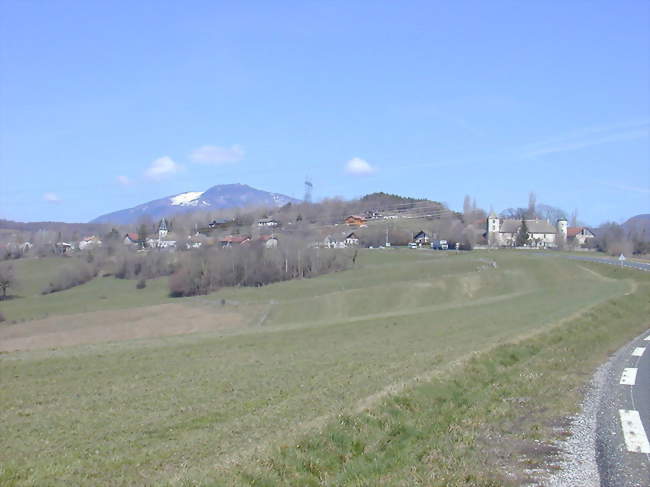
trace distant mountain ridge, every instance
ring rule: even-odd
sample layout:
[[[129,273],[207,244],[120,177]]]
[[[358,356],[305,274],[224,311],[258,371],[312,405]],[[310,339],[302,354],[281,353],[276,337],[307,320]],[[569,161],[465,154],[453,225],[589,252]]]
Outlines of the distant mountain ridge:
[[[192,191],[169,196],[142,204],[134,207],[113,212],[95,218],[89,223],[102,223],[129,224],[136,223],[141,217],[149,217],[155,220],[164,217],[200,210],[213,210],[259,206],[272,206],[279,207],[291,202],[295,203],[301,201],[285,195],[260,190],[244,184],[227,184],[223,185],[216,185],[202,192]]]
[[[650,214],[640,214],[630,218],[624,223],[622,225],[626,232],[630,233],[631,232],[637,233],[640,238],[641,236],[643,240],[650,241]]]

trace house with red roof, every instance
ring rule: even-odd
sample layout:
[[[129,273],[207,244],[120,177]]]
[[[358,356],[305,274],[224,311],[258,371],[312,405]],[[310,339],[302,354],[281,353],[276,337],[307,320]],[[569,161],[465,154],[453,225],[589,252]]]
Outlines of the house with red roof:
[[[594,234],[589,228],[581,226],[577,226],[573,227],[567,227],[567,241],[571,244],[583,246],[591,239],[595,238]]]

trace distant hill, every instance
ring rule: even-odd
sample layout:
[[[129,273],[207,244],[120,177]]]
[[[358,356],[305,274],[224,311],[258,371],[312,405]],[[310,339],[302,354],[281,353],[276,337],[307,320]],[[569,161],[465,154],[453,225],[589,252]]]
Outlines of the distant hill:
[[[101,234],[111,229],[105,225],[97,223],[76,223],[54,222],[50,221],[42,222],[19,222],[10,220],[0,219],[0,230],[28,232],[34,232],[42,230],[46,230],[60,232],[67,235],[77,233],[85,235]]]
[[[299,202],[299,200],[281,194],[264,191],[242,184],[227,184],[214,186],[205,191],[198,192],[194,191],[182,193],[155,200],[130,208],[106,214],[96,218],[90,223],[104,223],[127,224],[136,223],[141,217],[149,217],[155,220],[163,217],[200,210],[213,210],[259,206],[274,207],[279,207],[291,202]]]
[[[430,200],[408,197],[381,192],[375,192],[364,196],[359,200],[365,205],[379,209],[390,208],[394,207],[407,208],[412,207],[418,204],[427,203],[435,204],[443,206],[441,203],[434,202]]]
[[[622,225],[628,234],[631,232],[635,232],[639,235],[645,236],[644,240],[650,241],[650,214],[639,214],[629,219]]]

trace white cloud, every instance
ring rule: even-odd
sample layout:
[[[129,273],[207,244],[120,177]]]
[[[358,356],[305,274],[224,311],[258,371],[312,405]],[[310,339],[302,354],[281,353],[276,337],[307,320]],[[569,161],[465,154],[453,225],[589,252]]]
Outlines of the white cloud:
[[[345,167],[345,171],[350,174],[363,175],[368,175],[373,173],[376,169],[369,164],[366,160],[356,157],[354,157],[348,161]]]
[[[43,199],[48,202],[53,203],[57,203],[61,201],[60,197],[55,193],[51,192],[47,192],[43,194]]]
[[[237,145],[233,145],[230,147],[223,147],[206,145],[194,150],[190,153],[190,160],[195,163],[214,165],[220,165],[234,163],[241,161],[244,157],[245,153],[243,147]]]
[[[121,175],[116,178],[119,183],[125,186],[129,185],[133,182],[126,176]]]
[[[150,166],[145,172],[146,177],[153,180],[159,180],[176,173],[180,171],[182,167],[167,156],[163,156],[153,161]]]

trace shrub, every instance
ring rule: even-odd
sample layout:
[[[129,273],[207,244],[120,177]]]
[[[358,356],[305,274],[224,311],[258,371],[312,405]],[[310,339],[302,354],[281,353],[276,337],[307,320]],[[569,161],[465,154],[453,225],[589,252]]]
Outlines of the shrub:
[[[171,274],[175,271],[174,262],[174,258],[172,254],[165,252],[152,252],[148,254],[142,254],[128,253],[121,256],[117,259],[116,267],[114,273],[116,278],[125,279],[133,279],[137,278],[144,279],[150,279]]]
[[[257,247],[218,249],[211,248],[189,253],[179,260],[176,271],[169,278],[170,295],[174,297],[198,295],[213,292],[221,287],[234,286],[261,286],[274,282],[298,278],[305,278],[345,269],[353,264],[353,255],[348,251],[337,249],[320,249],[308,248],[301,242],[292,242],[284,239],[282,248],[268,249]]]
[[[86,283],[95,277],[98,272],[98,267],[81,259],[71,262],[61,269],[57,273],[49,284],[42,289],[42,294],[48,294],[68,289]]]
[[[144,289],[146,286],[146,281],[145,279],[141,279],[137,282],[136,287],[136,289]]]

